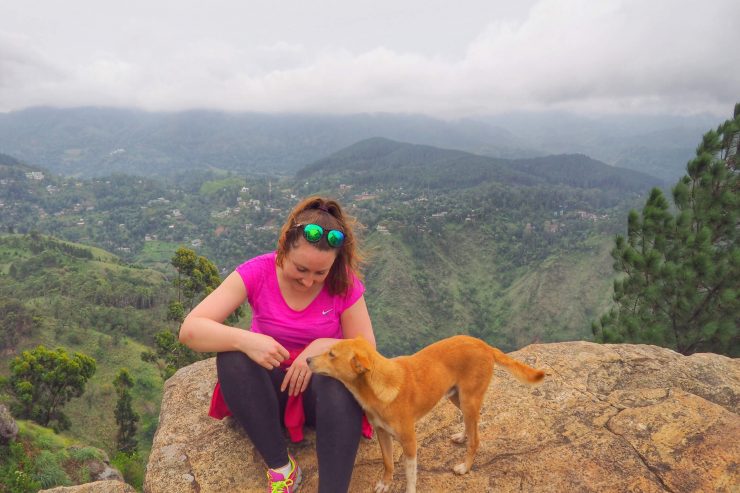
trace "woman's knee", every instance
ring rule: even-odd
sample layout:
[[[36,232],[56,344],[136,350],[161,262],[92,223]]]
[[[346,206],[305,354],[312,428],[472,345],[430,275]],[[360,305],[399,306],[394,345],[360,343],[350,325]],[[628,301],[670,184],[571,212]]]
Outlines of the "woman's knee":
[[[227,380],[234,378],[242,378],[247,374],[254,372],[259,366],[243,353],[239,351],[232,351],[228,352],[219,352],[216,358],[216,362],[218,377],[220,381]]]
[[[323,411],[336,412],[342,415],[347,416],[356,415],[361,417],[361,408],[354,397],[341,382],[333,378],[321,375],[314,375],[312,384],[316,395],[317,403],[317,408],[327,407]]]

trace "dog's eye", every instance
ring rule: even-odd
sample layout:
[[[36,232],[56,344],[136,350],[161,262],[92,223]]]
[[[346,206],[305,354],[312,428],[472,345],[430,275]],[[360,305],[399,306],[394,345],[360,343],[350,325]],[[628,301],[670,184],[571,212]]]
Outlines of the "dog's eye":
[[[330,350],[328,354],[328,355],[330,358],[334,358],[335,356],[334,352]]]

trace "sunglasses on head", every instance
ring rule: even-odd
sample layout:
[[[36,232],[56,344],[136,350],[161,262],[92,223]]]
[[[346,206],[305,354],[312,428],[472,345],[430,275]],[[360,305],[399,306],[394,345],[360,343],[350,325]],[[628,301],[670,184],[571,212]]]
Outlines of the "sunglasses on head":
[[[308,224],[298,224],[293,227],[296,228],[302,228],[304,238],[311,243],[318,243],[325,234],[324,228],[316,224],[310,223]],[[333,229],[326,232],[326,240],[329,245],[334,248],[340,248],[345,240],[345,236],[343,232],[335,229]]]

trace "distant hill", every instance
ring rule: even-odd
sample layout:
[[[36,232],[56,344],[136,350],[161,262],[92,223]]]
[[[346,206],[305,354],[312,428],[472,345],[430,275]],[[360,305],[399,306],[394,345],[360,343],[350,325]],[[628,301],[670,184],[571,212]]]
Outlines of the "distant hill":
[[[86,442],[111,452],[115,442],[116,427],[113,412],[117,396],[112,389],[112,381],[121,366],[129,368],[135,378],[134,405],[143,418],[139,426],[143,452],[147,450],[156,425],[162,382],[156,367],[140,360],[141,352],[150,348],[154,333],[166,327],[166,305],[173,295],[171,284],[161,272],[123,265],[117,257],[103,250],[34,233],[30,235],[0,235],[0,376],[8,376],[10,360],[21,351],[41,344],[51,348],[62,346],[72,351],[80,351],[96,359],[97,370],[81,398],[73,400],[64,408],[72,423],[70,434]],[[4,400],[0,390],[0,403]]]
[[[643,191],[652,187],[664,185],[661,180],[637,171],[613,167],[583,155],[561,155],[521,160],[511,160],[499,159],[453,150],[399,142],[381,138],[363,140],[297,171],[297,178],[301,179],[313,176],[331,176],[361,184],[416,186],[449,189],[469,187],[492,181],[504,184],[525,186],[561,184],[581,188],[596,188],[627,192]]]
[[[558,183],[580,188],[598,188],[628,191],[641,191],[656,186],[662,186],[666,184],[663,180],[639,171],[609,165],[581,154],[565,154],[536,158],[510,161],[509,165],[515,169],[544,179],[549,183],[553,184]]]
[[[360,184],[415,185],[434,188],[459,188],[472,186],[490,180],[505,183],[534,184],[543,181],[515,170],[504,161],[459,151],[423,145],[404,143],[382,138],[372,138],[354,144],[312,164],[298,171],[296,175],[299,179],[317,175],[326,176],[331,175]]]
[[[379,136],[410,142],[435,145],[504,157],[529,157],[539,155],[527,147],[526,142],[503,129],[490,124],[471,121],[448,122],[418,115],[376,114],[343,115],[317,115],[234,113],[210,111],[188,111],[176,113],[155,113],[126,109],[100,108],[75,108],[71,109],[34,108],[0,115],[0,151],[8,153],[66,176],[102,176],[121,172],[146,176],[169,175],[188,169],[216,168],[244,172],[288,173],[362,139]]]
[[[21,162],[15,158],[6,154],[0,153],[0,165],[9,166],[20,166]]]
[[[37,166],[32,166],[25,163],[13,156],[6,154],[0,153],[0,176],[7,177],[12,176],[16,176],[30,172],[35,172],[37,171],[42,172],[46,170]]]
[[[515,135],[525,137],[529,146],[543,154],[584,154],[611,165],[640,171],[673,183],[684,174],[687,162],[694,157],[697,140],[708,128],[714,128],[725,119],[703,114],[685,116],[671,115],[619,115],[583,116],[564,112],[554,111],[541,113],[527,112],[517,112],[482,118],[484,122],[507,129]]]

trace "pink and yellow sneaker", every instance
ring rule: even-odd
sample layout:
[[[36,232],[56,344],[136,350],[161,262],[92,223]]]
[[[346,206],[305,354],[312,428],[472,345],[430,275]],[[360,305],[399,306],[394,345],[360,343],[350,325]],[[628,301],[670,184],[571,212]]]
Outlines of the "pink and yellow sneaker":
[[[293,457],[289,453],[289,463],[291,467],[290,472],[287,477],[276,471],[271,469],[267,469],[268,484],[267,493],[293,493],[297,492],[301,481],[301,469],[297,465]]]

